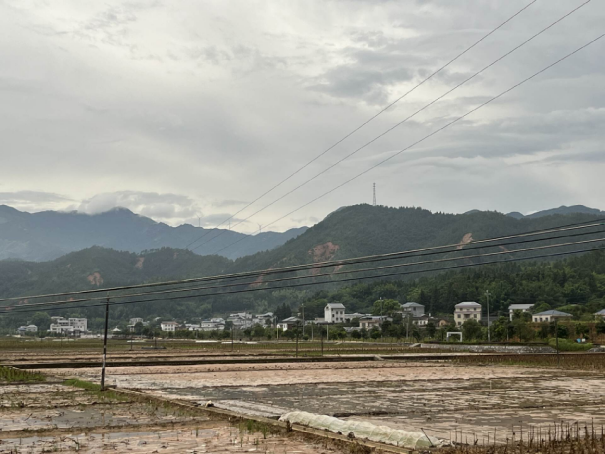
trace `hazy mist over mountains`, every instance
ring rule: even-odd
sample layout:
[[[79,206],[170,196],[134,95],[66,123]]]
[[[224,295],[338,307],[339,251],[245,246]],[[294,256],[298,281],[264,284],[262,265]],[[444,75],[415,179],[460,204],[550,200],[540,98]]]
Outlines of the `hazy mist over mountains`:
[[[201,255],[216,254],[232,259],[266,250],[272,249],[305,232],[306,226],[282,232],[265,232],[252,236],[245,235],[234,231],[219,229],[205,229],[186,224],[176,227],[157,222],[147,217],[138,215],[125,208],[118,208],[99,214],[91,215],[74,212],[45,211],[37,213],[22,212],[5,205],[0,205],[0,260],[10,258],[31,261],[43,261],[52,260],[68,253],[96,246],[132,252],[169,247],[179,249],[184,249],[197,238],[206,235],[190,247],[200,246],[194,252]]]

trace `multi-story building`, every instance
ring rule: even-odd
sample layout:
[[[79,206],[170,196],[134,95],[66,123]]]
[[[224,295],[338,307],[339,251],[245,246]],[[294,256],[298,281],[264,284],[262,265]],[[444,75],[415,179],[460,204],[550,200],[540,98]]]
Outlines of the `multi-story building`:
[[[253,326],[254,324],[252,314],[245,312],[243,313],[235,313],[230,315],[226,320],[231,322],[235,328],[241,329],[245,329]]]
[[[409,314],[413,317],[422,317],[425,313],[425,306],[421,304],[414,302],[409,302],[401,305],[401,309],[403,314]]]
[[[329,323],[345,323],[345,306],[340,303],[328,303],[324,310],[324,320]]]
[[[66,319],[62,317],[52,317],[51,320],[55,323],[51,323],[50,328],[50,333],[63,334],[78,334],[82,333],[87,332],[87,318],[72,318]]]
[[[180,325],[176,322],[172,321],[168,321],[166,322],[162,322],[161,325],[161,330],[167,332],[175,332],[177,327]]]
[[[478,303],[474,302],[463,302],[455,305],[454,317],[456,326],[461,326],[466,320],[473,319],[480,323],[482,317],[481,314],[482,310],[482,306]]]

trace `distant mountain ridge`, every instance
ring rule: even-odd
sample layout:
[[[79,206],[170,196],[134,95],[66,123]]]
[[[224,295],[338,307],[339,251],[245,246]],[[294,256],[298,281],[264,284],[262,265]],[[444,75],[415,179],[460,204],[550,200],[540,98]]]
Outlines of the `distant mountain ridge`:
[[[469,214],[453,214],[435,213],[419,208],[395,208],[366,205],[343,207],[300,235],[273,249],[232,260],[215,255],[201,256],[182,249],[164,248],[138,253],[122,251],[96,246],[77,251],[48,262],[28,262],[20,260],[0,260],[0,297],[100,288],[182,278],[198,277],[313,263],[452,244],[464,244],[470,241],[528,232],[599,219],[599,215],[580,213],[517,219],[498,212],[477,211]],[[225,306],[225,301],[230,301],[229,310],[241,310],[263,301],[265,293],[255,294],[200,298],[205,304]],[[601,238],[604,232],[601,226],[592,227],[581,240]],[[507,248],[485,246],[481,252],[503,252],[502,259],[514,257]],[[350,268],[311,269],[310,274],[315,277],[316,272],[331,273],[337,270],[347,272]],[[137,219],[152,230],[157,224],[147,218]],[[602,247],[602,242],[580,245],[580,249]],[[9,222],[4,220],[7,216],[1,213],[0,232]],[[254,286],[262,285],[263,277],[254,281]],[[568,246],[557,251],[570,251],[575,246]],[[469,259],[468,264],[482,259]],[[552,244],[553,240],[538,245]],[[74,233],[74,246],[78,243]]]
[[[605,215],[605,211],[593,208],[587,207],[583,205],[574,205],[572,206],[561,206],[558,208],[549,209],[536,212],[529,215],[524,215],[519,212],[511,212],[506,215],[514,218],[519,219],[525,218],[534,219],[546,216],[557,215],[582,214]]]
[[[125,208],[116,208],[103,213],[92,215],[74,212],[63,212],[47,211],[36,213],[22,212],[6,205],[0,205],[0,260],[10,258],[31,261],[46,261],[55,259],[68,253],[96,246],[138,253],[142,251],[167,247],[182,249],[194,240],[206,235],[192,247],[201,246],[194,251],[199,255],[217,254],[232,259],[275,248],[306,231],[305,226],[282,233],[276,232],[266,232],[255,235],[224,250],[220,250],[247,236],[230,230],[214,229],[210,230],[192,226],[187,224],[175,227],[136,214]]]

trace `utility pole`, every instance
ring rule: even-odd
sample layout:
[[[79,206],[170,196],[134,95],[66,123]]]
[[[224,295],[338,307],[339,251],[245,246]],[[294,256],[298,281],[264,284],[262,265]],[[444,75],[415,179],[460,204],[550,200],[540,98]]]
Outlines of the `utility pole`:
[[[305,330],[305,321],[304,308],[304,304],[301,305],[302,309],[302,334],[304,338]]]
[[[101,390],[101,391],[105,391],[105,376],[106,362],[107,348],[108,328],[109,306],[109,298],[108,296],[106,303],[104,331],[103,357],[102,362]]]
[[[557,368],[559,368],[560,364],[559,348],[558,335],[558,320],[555,316],[555,337],[556,341],[557,361]]]
[[[323,344],[324,346],[323,339],[323,327],[320,326],[320,334],[321,352],[321,356],[323,356]]]
[[[233,353],[234,349],[234,324],[232,324],[231,333],[231,350]]]
[[[298,357],[298,350],[299,332],[299,327],[297,323],[296,332],[296,357]]]
[[[274,316],[274,320],[276,332],[276,340],[278,343],[279,339],[279,333],[278,329],[277,316]]]
[[[488,317],[487,323],[488,343],[492,342],[491,341],[490,322],[490,311],[489,298],[490,294],[488,289],[485,293],[487,300],[487,319]]]

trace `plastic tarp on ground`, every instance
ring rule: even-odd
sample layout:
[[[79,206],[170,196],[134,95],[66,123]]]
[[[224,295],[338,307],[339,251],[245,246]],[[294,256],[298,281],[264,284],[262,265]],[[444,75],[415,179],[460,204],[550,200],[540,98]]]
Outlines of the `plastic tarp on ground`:
[[[413,449],[420,448],[426,448],[443,446],[443,442],[439,439],[434,437],[429,437],[422,432],[398,430],[383,426],[379,426],[363,421],[347,421],[325,415],[322,415],[299,411],[295,411],[284,414],[280,417],[280,421],[288,421],[292,424],[298,424],[321,430],[327,430],[331,432],[347,435],[353,433],[356,438],[369,440]]]

